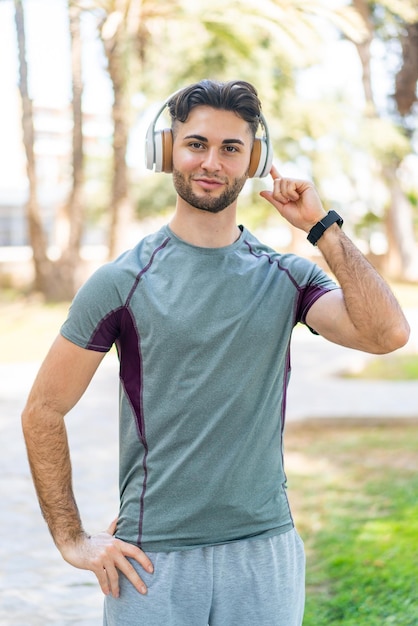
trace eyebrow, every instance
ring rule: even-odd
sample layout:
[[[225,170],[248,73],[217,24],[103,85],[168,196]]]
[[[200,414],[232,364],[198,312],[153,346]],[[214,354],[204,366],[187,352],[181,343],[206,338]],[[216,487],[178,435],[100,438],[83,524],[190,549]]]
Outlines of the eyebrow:
[[[240,139],[236,138],[227,138],[222,141],[223,146],[224,145],[233,144],[239,144],[245,146],[244,142]],[[208,143],[208,138],[196,134],[192,134],[184,137],[184,140],[191,139],[195,139],[204,143]]]

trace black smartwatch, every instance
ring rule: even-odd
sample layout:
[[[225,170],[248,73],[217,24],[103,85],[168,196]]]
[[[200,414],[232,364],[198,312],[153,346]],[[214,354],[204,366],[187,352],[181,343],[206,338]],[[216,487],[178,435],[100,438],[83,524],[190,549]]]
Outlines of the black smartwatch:
[[[322,220],[315,224],[309,232],[307,239],[312,245],[316,246],[318,241],[328,227],[335,223],[341,228],[343,224],[343,220],[339,214],[335,210],[330,210],[326,216]]]

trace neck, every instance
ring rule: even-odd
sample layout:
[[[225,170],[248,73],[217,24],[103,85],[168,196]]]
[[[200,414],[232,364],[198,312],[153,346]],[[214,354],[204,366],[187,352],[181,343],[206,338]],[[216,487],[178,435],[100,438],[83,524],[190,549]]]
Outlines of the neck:
[[[185,241],[195,246],[212,248],[223,247],[230,245],[236,241],[241,234],[236,222],[236,205],[234,204],[220,212],[215,214],[195,208],[178,201],[174,215],[169,224],[172,231],[179,237]]]

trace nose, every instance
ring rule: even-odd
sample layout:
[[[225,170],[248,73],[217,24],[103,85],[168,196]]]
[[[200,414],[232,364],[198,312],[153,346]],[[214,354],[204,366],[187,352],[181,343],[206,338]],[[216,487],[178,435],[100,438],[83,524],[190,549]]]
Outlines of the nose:
[[[206,150],[201,164],[203,169],[210,171],[215,171],[219,170],[221,166],[218,151],[216,147],[211,147]]]

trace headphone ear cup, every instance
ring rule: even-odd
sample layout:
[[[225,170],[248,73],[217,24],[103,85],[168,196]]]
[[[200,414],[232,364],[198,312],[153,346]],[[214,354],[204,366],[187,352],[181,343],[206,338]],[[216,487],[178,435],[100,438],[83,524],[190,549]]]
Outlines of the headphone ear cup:
[[[163,164],[162,171],[166,173],[171,173],[173,168],[172,160],[173,146],[173,137],[171,129],[165,129],[162,131],[163,145]]]
[[[255,176],[259,168],[260,161],[262,150],[261,139],[255,138],[251,154],[248,175],[251,178]]]
[[[171,129],[165,129],[154,132],[154,146],[155,154],[154,156],[155,172],[163,172],[168,173],[172,172],[172,152],[173,142]]]
[[[261,138],[255,138],[251,155],[249,169],[248,173],[249,177],[264,177],[268,175],[272,166],[273,154],[272,149],[265,137]]]

